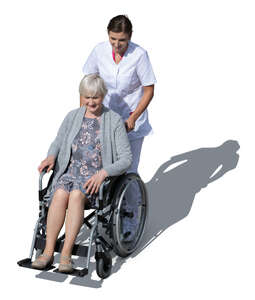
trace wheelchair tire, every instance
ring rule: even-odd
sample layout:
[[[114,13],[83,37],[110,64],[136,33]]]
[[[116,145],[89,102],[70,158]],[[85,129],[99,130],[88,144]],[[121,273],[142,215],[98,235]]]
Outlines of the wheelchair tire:
[[[113,249],[116,254],[121,257],[127,257],[136,250],[138,246],[144,231],[147,218],[148,208],[147,197],[147,193],[145,185],[137,173],[129,173],[120,177],[116,185],[119,188],[116,188],[113,198],[113,211],[111,223],[111,233],[113,244]],[[129,186],[132,182],[137,184],[139,188],[141,195],[141,202],[140,200],[141,213],[139,225],[136,231],[136,235],[134,239],[130,242],[124,242],[121,237],[121,230],[120,226],[121,220],[121,210],[123,200],[125,193]]]
[[[97,274],[100,278],[104,279],[110,276],[112,268],[112,258],[110,254],[111,253],[106,252],[102,252],[102,254],[101,255],[105,257],[101,257],[97,258],[96,263],[96,270]]]

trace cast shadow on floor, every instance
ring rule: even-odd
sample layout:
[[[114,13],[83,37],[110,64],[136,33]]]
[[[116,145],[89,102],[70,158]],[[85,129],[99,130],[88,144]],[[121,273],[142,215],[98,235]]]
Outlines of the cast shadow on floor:
[[[127,259],[136,257],[140,253],[161,234],[168,228],[188,215],[190,211],[196,194],[200,192],[202,188],[206,188],[209,184],[223,176],[227,172],[236,168],[239,158],[238,151],[240,147],[238,142],[233,140],[228,140],[218,147],[208,148],[201,148],[174,156],[160,166],[150,181],[146,183],[146,187],[148,194],[148,216],[146,229],[138,249],[133,253]],[[121,265],[127,260],[122,258],[117,257],[116,263],[112,272],[120,270]]]

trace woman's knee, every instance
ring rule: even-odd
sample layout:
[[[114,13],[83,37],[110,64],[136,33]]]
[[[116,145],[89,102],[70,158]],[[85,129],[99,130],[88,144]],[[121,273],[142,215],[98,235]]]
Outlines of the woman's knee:
[[[53,203],[58,206],[64,207],[67,208],[68,204],[69,192],[68,192],[64,190],[59,188],[59,189],[56,190],[53,197],[52,202]]]
[[[85,204],[86,198],[84,194],[79,190],[74,190],[70,192],[70,196],[68,201],[68,205],[79,205],[84,206]]]

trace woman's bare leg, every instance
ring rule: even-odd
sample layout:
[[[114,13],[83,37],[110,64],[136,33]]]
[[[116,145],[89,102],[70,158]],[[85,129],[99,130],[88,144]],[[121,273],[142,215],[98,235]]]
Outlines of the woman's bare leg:
[[[43,253],[52,256],[54,253],[55,246],[57,238],[65,220],[67,206],[68,204],[69,193],[65,191],[62,189],[57,189],[54,194],[52,201],[50,205],[47,218],[46,237],[46,246]],[[40,260],[45,260],[48,258],[42,257],[40,257]]]
[[[73,246],[77,236],[83,223],[84,215],[84,207],[86,199],[84,194],[81,191],[77,190],[73,190],[70,194],[68,203],[68,207],[66,220],[65,225],[65,240],[61,255],[66,256],[71,256]]]

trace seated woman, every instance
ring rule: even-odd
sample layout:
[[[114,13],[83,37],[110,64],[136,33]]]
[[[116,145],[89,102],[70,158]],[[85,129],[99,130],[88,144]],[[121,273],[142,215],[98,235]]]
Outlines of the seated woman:
[[[62,123],[55,139],[48,150],[47,158],[43,160],[38,168],[40,173],[47,166],[47,172],[54,168],[54,176],[51,185],[47,191],[50,206],[48,211],[46,233],[47,231],[46,246],[43,253],[32,264],[32,268],[43,269],[49,266],[53,263],[55,246],[57,238],[66,218],[65,227],[65,239],[60,258],[59,272],[72,272],[73,268],[71,259],[72,249],[77,236],[83,223],[84,213],[84,208],[86,201],[91,201],[91,195],[98,192],[101,184],[107,176],[114,176],[122,174],[129,168],[132,163],[132,155],[129,142],[124,124],[122,118],[115,112],[107,108],[102,104],[103,99],[107,92],[104,82],[97,74],[91,74],[85,76],[82,80],[79,87],[81,107],[69,112]]]

